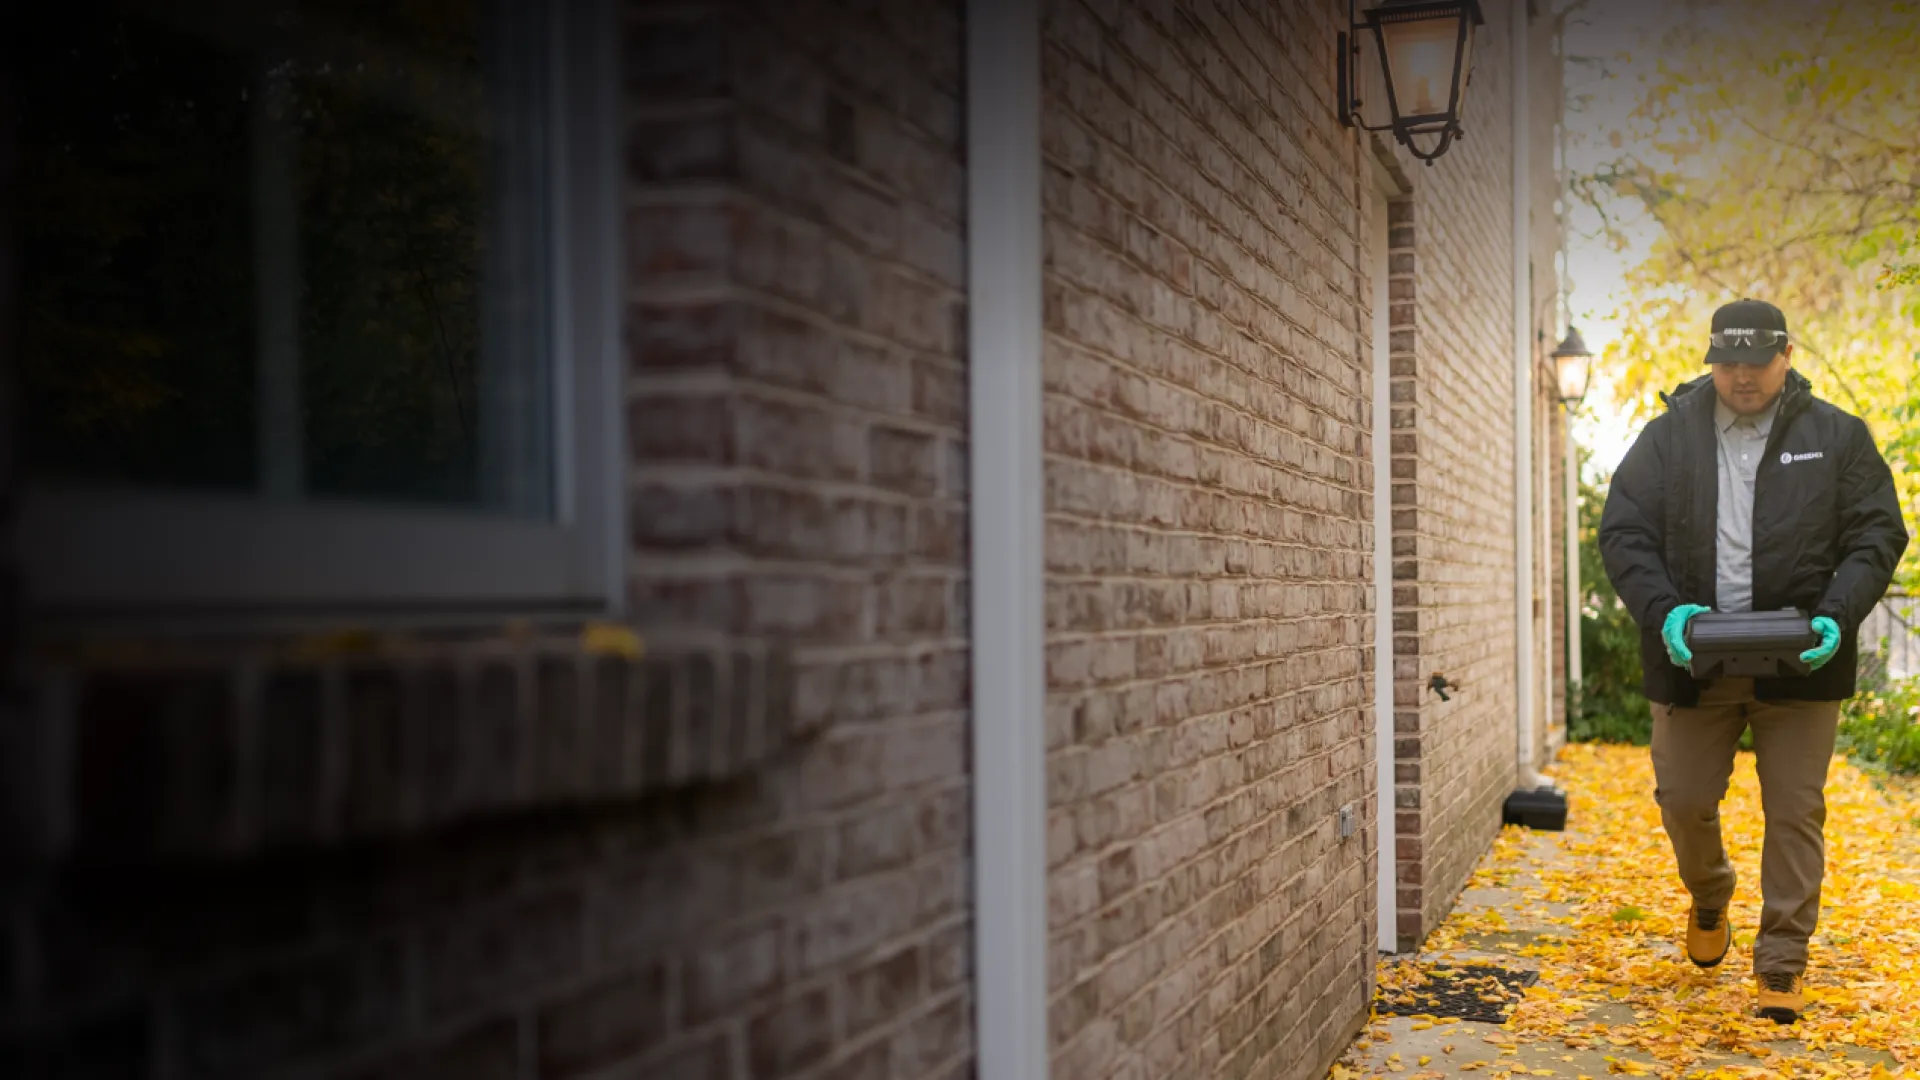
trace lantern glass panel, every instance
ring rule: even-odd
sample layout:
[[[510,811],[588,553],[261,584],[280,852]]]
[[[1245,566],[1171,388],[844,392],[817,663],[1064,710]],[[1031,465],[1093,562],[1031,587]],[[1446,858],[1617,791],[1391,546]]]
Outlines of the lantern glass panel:
[[[1431,117],[1447,113],[1453,100],[1456,51],[1461,45],[1461,23],[1465,13],[1458,9],[1429,18],[1403,21],[1383,21],[1379,26],[1388,72],[1401,118]],[[1464,74],[1466,67],[1463,54],[1460,69]]]
[[[1566,403],[1574,403],[1584,398],[1588,385],[1591,357],[1583,355],[1563,355],[1555,357],[1560,399]]]

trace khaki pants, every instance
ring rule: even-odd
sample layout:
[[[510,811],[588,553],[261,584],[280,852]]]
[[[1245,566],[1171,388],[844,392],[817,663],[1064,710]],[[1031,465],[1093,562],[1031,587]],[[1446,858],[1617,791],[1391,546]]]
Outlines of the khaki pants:
[[[1752,727],[1765,822],[1761,877],[1762,909],[1753,957],[1754,972],[1805,972],[1809,939],[1817,925],[1824,868],[1825,782],[1834,747],[1839,702],[1756,702],[1751,679],[1723,679],[1707,685],[1696,708],[1653,705],[1652,755],[1662,820],[1674,850],[1679,874],[1698,907],[1725,910],[1733,898],[1736,880],[1721,839],[1719,805],[1726,795],[1737,744],[1744,729]]]

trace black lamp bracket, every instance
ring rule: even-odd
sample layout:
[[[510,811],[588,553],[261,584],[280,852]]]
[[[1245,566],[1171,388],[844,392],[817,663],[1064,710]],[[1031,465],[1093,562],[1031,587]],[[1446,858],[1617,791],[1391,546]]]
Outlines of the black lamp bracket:
[[[1355,68],[1357,58],[1361,55],[1360,34],[1367,27],[1358,20],[1357,0],[1349,0],[1348,28],[1337,33],[1337,105],[1342,126],[1373,132],[1392,132],[1396,140],[1406,147],[1409,153],[1429,166],[1447,151],[1453,141],[1464,138],[1464,132],[1456,118],[1439,133],[1439,140],[1431,149],[1423,151],[1414,141],[1411,134],[1397,118],[1383,125],[1369,125],[1361,119],[1362,100],[1359,96]]]

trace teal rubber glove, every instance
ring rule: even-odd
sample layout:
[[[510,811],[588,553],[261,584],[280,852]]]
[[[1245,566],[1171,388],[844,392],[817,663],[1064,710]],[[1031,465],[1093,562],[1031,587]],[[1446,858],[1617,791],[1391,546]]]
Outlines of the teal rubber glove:
[[[1811,619],[1811,627],[1821,635],[1821,642],[1813,648],[1801,654],[1801,659],[1811,665],[1812,670],[1817,671],[1831,660],[1838,651],[1842,636],[1840,627],[1835,620],[1829,617],[1822,616]]]
[[[1685,640],[1685,629],[1694,616],[1710,612],[1711,608],[1699,605],[1683,604],[1673,610],[1666,619],[1662,631],[1662,638],[1672,663],[1676,666],[1686,668],[1694,656]]]

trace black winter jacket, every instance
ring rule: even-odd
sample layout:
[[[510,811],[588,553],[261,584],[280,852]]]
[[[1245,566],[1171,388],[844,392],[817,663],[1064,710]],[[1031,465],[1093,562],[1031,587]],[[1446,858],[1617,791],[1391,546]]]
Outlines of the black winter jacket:
[[[1841,701],[1855,694],[1858,627],[1884,595],[1908,542],[1891,473],[1863,421],[1814,396],[1807,378],[1791,371],[1756,477],[1753,512],[1753,611],[1798,608],[1834,619],[1843,628],[1842,646],[1832,661],[1807,677],[1759,680],[1754,691],[1761,700]],[[1652,702],[1687,707],[1697,703],[1702,685],[1670,660],[1660,637],[1664,621],[1682,603],[1715,604],[1718,470],[1714,415],[1716,396],[1709,374],[1663,396],[1670,408],[1644,428],[1613,477],[1600,528],[1599,545],[1608,576],[1641,630],[1645,696]]]

